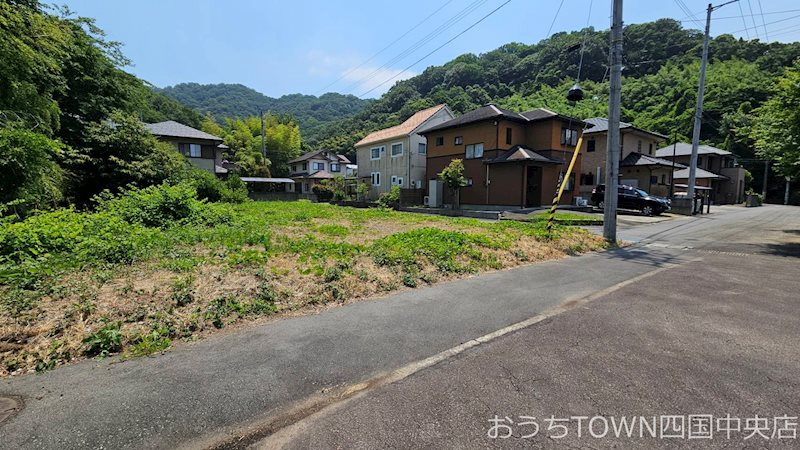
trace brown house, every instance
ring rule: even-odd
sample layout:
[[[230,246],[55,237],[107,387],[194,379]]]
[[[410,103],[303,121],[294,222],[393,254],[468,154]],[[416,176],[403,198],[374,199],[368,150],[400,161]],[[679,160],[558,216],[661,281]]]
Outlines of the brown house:
[[[440,172],[454,159],[463,159],[468,185],[460,190],[460,204],[469,207],[495,206],[532,207],[550,204],[557,189],[560,176],[565,172],[577,143],[579,131],[586,125],[582,120],[569,117],[542,108],[522,113],[506,110],[490,104],[423,131],[428,143],[426,180],[436,180]],[[575,173],[580,173],[580,156],[561,201],[566,204],[572,203],[575,187]],[[445,193],[445,200],[450,199],[450,193]]]

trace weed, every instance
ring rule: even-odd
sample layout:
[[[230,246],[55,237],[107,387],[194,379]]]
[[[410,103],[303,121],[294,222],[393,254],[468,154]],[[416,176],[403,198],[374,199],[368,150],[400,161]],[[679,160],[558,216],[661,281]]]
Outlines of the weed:
[[[85,337],[82,342],[85,346],[84,354],[88,356],[99,356],[103,357],[121,350],[123,337],[120,329],[121,323],[118,321],[112,322],[105,320],[105,325],[101,328]]]
[[[194,289],[193,285],[194,281],[194,277],[190,275],[182,278],[176,278],[173,282],[171,288],[172,292],[170,298],[177,307],[181,307],[193,302],[194,300]]]
[[[149,333],[138,336],[132,340],[133,342],[128,352],[134,357],[145,356],[165,350],[170,347],[171,343],[168,329],[161,327],[156,327]]]

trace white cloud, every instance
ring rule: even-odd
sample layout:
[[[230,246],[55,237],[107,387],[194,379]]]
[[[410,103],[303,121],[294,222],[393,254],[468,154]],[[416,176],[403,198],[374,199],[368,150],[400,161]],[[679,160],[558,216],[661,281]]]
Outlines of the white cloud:
[[[377,97],[384,93],[398,81],[410,78],[418,74],[413,71],[381,67],[377,65],[360,66],[365,58],[356,54],[336,55],[316,50],[312,50],[305,55],[308,62],[308,73],[316,77],[330,79],[331,84],[334,80],[340,79],[334,84],[330,86],[327,90],[358,95],[370,91],[368,97]]]
[[[417,75],[414,71],[407,70],[369,66],[365,66],[343,71],[342,76],[347,85],[345,88],[351,90],[357,95],[370,91],[366,96],[375,97],[379,96],[387,91],[398,81],[410,78]]]

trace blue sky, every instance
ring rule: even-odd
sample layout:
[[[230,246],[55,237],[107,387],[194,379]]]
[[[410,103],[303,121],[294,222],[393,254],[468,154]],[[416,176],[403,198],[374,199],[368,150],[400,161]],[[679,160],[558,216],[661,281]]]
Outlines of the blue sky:
[[[408,66],[501,5],[506,0],[406,0],[402,1],[352,0],[327,1],[319,0],[268,1],[246,0],[60,0],[77,14],[94,18],[110,39],[124,42],[124,52],[134,63],[128,70],[159,87],[185,82],[212,83],[242,83],[272,97],[293,93],[316,94],[333,91],[359,95],[376,88],[365,97],[374,97],[386,91],[395,82],[381,83],[394,76],[400,79],[415,75],[428,66],[442,64],[463,53],[482,53],[509,42],[535,43],[546,36],[559,6],[559,1],[513,0],[470,30],[420,63],[406,70]],[[731,33],[737,36],[784,42],[800,40],[800,5],[794,0],[743,0],[738,4],[728,5],[713,14],[712,34]],[[701,23],[693,23],[679,6],[680,0],[626,0],[624,8],[625,23],[638,23],[665,17],[685,20],[684,26],[698,28],[702,26],[707,0],[682,0]],[[597,29],[608,29],[611,0],[565,0],[553,26],[553,32],[581,29],[588,22]],[[466,10],[462,19],[403,58],[397,56]],[[427,20],[372,60],[364,62],[429,16]]]

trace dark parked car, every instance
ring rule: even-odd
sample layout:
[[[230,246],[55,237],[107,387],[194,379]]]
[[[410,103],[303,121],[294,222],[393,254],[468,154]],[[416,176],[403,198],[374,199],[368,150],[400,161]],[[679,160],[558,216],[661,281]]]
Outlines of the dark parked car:
[[[627,185],[622,185],[618,187],[618,208],[625,209],[629,209],[641,211],[645,215],[657,215],[669,210],[671,207],[671,201],[667,198],[648,194],[646,191]],[[604,208],[605,204],[604,200],[605,190],[605,185],[596,185],[592,192],[591,198],[592,204],[600,208]]]

